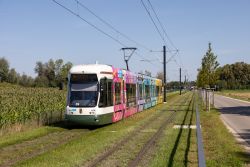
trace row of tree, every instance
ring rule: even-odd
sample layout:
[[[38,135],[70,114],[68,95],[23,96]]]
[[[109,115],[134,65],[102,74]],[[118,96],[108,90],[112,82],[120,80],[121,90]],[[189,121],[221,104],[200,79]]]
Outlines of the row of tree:
[[[249,89],[250,87],[250,64],[249,64],[242,62],[237,62],[233,64],[228,64],[221,67],[219,67],[219,64],[217,60],[217,56],[212,52],[211,43],[209,43],[209,47],[208,50],[202,59],[201,68],[198,69],[197,82],[197,87],[208,88],[230,89]]]
[[[35,71],[37,74],[38,75],[35,79],[35,85],[41,87],[55,87],[59,86],[63,83],[66,83],[66,79],[68,72],[72,66],[72,63],[70,62],[64,63],[62,59],[57,59],[59,60],[53,61],[51,58],[48,62],[44,63],[40,62],[40,61],[36,63]]]
[[[196,83],[195,81],[190,81],[184,80],[184,82],[181,82],[181,86],[180,83],[180,81],[171,81],[166,83],[166,89],[169,90],[176,90],[180,89],[180,87],[183,89],[189,89],[197,84]],[[156,78],[157,78],[162,80],[163,82],[164,76],[164,75],[162,71],[158,72],[157,71]]]
[[[62,59],[55,60],[55,61],[51,59],[47,62],[43,63],[40,61],[37,62],[34,71],[38,75],[34,78],[23,73],[22,75],[19,73],[13,68],[10,69],[9,62],[4,58],[0,58],[0,82],[6,82],[15,84],[19,84],[23,86],[46,87],[54,87],[61,86],[66,82],[65,78],[67,77],[68,72],[72,66],[71,62],[64,63]]]
[[[220,87],[218,88],[231,89],[250,89],[250,64],[249,64],[242,62],[237,62],[233,64],[228,64],[222,67],[219,67],[216,71],[218,75],[218,79],[216,84]]]

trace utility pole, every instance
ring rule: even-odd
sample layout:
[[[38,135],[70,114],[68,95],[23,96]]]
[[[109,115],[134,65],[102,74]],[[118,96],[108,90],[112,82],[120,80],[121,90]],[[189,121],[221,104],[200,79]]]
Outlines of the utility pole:
[[[184,86],[186,89],[187,85],[186,74],[185,76]]]
[[[166,64],[176,55],[172,55],[168,60],[167,62],[166,59],[166,51],[167,53],[166,48],[166,47],[164,44],[163,49],[162,51],[152,51],[151,49],[151,52],[163,52],[163,102],[166,102]],[[178,50],[167,50],[169,51],[167,52],[176,51],[177,54]],[[146,61],[151,62],[148,60],[143,60]]]
[[[164,91],[163,90],[164,96],[164,104],[166,101],[166,47],[164,44],[163,49],[163,69],[164,79],[163,77],[164,81],[163,80],[164,84],[163,82],[164,87],[163,85]]]
[[[180,96],[181,94],[181,85],[182,87],[181,82],[181,67],[180,69],[180,81],[179,85],[180,89]]]
[[[129,72],[129,69],[128,62],[132,55],[135,51],[137,48],[133,47],[127,47],[125,48],[121,48],[122,51],[123,49],[124,55],[124,60],[126,64],[127,69]],[[126,55],[126,50],[130,50],[131,52],[131,53]]]

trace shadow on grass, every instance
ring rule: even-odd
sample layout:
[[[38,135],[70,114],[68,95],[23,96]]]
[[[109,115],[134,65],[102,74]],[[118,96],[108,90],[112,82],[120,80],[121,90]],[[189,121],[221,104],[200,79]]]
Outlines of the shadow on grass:
[[[178,104],[174,104],[176,105],[172,105],[170,106],[182,107],[187,106],[189,105]]]
[[[235,152],[236,156],[240,157],[245,163],[249,165],[250,163],[250,153],[244,152],[236,152],[236,154]]]
[[[184,162],[186,167],[188,166],[188,155],[190,148],[191,139],[191,135],[192,129],[190,128],[189,127],[188,131],[187,146],[185,152],[185,158]],[[192,124],[193,119],[194,107],[194,103],[193,103],[192,107],[191,118],[190,116],[189,126],[193,125]]]
[[[77,124],[72,122],[64,121],[59,121],[61,122],[54,123],[49,125],[49,126],[63,128],[68,130],[79,129],[86,129],[93,130],[107,126],[108,125],[101,125],[97,126],[85,125]]]
[[[171,167],[173,166],[174,155],[175,156],[180,140],[182,133],[183,129],[181,127],[177,137],[173,148],[171,152],[170,156],[168,160],[168,165],[166,166]],[[192,102],[192,101],[191,99],[189,103],[188,107],[189,106],[187,110],[186,111],[184,118],[181,125],[184,125],[189,111],[190,111],[190,106]],[[187,161],[189,160],[186,160],[185,161],[185,167],[187,163],[186,162]],[[177,111],[179,111],[178,109]],[[189,138],[188,140],[190,140]],[[186,155],[185,158],[186,159]],[[189,151],[189,148],[188,149]]]

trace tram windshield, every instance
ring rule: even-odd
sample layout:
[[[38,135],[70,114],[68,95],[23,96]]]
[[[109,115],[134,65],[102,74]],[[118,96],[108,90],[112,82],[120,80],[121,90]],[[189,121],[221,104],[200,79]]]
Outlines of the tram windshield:
[[[72,74],[70,80],[70,96],[69,100],[70,100],[69,106],[72,107],[94,107],[97,105],[98,93],[98,82],[97,75],[95,74]]]

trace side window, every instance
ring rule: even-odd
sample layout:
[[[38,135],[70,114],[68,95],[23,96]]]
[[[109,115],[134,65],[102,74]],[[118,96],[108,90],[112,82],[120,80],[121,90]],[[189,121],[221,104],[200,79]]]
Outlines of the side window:
[[[159,86],[156,86],[156,96],[159,96]]]
[[[107,85],[108,86],[107,93],[107,106],[113,106],[113,101],[112,86],[112,80],[108,80]]]
[[[100,94],[99,107],[105,107],[112,106],[113,104],[112,88],[112,80],[105,79],[101,79],[100,82]]]
[[[136,84],[126,84],[127,99],[127,106],[132,106],[136,105]]]
[[[143,89],[141,88],[143,88],[141,83],[140,85],[139,83],[139,99],[142,100],[143,98]]]
[[[153,94],[150,96],[155,97],[155,86],[153,85],[151,85],[152,91],[151,93]]]
[[[121,83],[115,83],[115,105],[121,104]]]
[[[149,98],[150,96],[150,86],[149,85],[145,85],[145,90],[146,98]]]

